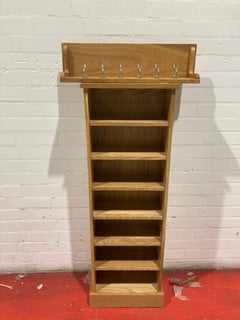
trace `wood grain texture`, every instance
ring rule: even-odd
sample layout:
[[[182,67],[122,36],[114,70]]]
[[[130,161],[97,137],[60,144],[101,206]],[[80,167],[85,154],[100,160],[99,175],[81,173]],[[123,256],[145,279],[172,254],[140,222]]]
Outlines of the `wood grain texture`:
[[[165,152],[166,139],[167,131],[167,127],[151,126],[133,126],[97,126],[91,127],[91,131],[92,151],[95,152]]]
[[[162,183],[154,182],[94,182],[93,185],[93,190],[96,191],[106,190],[106,191],[110,190],[117,191],[133,191],[137,190],[144,191],[164,191],[164,187]]]
[[[94,242],[95,246],[160,246],[160,237],[152,237],[148,236],[144,237],[139,236],[135,237],[129,237],[125,236],[113,237],[109,236],[107,237],[96,237],[94,238]]]
[[[94,219],[99,220],[115,220],[113,219],[120,220],[162,220],[162,212],[159,210],[95,210],[93,214]]]
[[[128,122],[138,120],[167,120],[168,111],[166,107],[166,90],[158,89],[143,89],[139,90],[133,89],[116,89],[90,89],[90,98],[89,103],[91,120],[128,120]]]
[[[108,283],[106,284],[98,284],[96,293],[90,291],[90,306],[95,307],[152,307],[164,307],[164,294],[162,288],[158,288],[156,284],[152,283],[120,283],[122,284],[114,283]]]
[[[190,50],[189,55],[188,71],[188,74],[191,78],[194,74],[195,66],[196,48],[195,46],[191,46],[189,50]]]
[[[63,43],[62,47],[63,55],[63,71],[60,81],[73,82],[81,82],[80,86],[84,89],[84,93],[88,154],[90,217],[92,276],[90,295],[90,305],[97,307],[163,307],[163,294],[161,282],[162,277],[165,235],[171,147],[174,113],[174,99],[176,90],[183,83],[197,83],[201,80],[195,72],[196,45],[174,44],[82,44]],[[154,64],[160,65],[160,77],[155,76]],[[137,74],[136,64],[141,64],[142,72],[141,78]],[[123,67],[123,78],[120,77],[119,68],[120,62]],[[84,64],[88,64],[85,78],[82,70]],[[101,73],[101,64],[104,64],[104,78]],[[177,68],[177,75],[173,73],[173,63]]]
[[[118,270],[132,270],[136,271],[139,270],[154,271],[158,271],[159,269],[159,265],[158,261],[150,260],[111,260],[109,261],[96,261],[95,264],[95,269],[98,270],[113,270],[111,271]]]
[[[126,127],[133,126],[142,126],[140,127],[146,126],[153,127],[151,126],[166,127],[168,126],[168,121],[158,120],[91,120],[90,122],[90,126],[128,126]]]
[[[177,82],[175,79],[165,79],[166,83],[158,82],[157,81],[153,82],[152,81],[142,83],[140,79],[138,83],[137,83],[135,79],[128,79],[124,81],[120,81],[112,79],[109,79],[109,81],[101,82],[97,82],[97,78],[92,82],[81,82],[80,86],[82,87],[80,88],[99,89],[131,89],[129,88],[136,89],[173,89],[173,88],[177,89],[181,83],[188,83],[189,81],[185,79],[179,78]],[[60,78],[62,82],[80,82],[82,78],[76,77],[67,77],[61,76],[61,78]],[[199,83],[200,81],[199,77],[191,80],[191,83]],[[170,81],[169,83],[166,81]]]
[[[108,284],[98,284],[96,289],[98,293],[102,293],[121,294],[127,294],[131,293],[136,294],[158,294],[159,292],[157,285],[153,283],[124,283],[118,284],[120,283],[114,284],[116,283],[112,283]]]
[[[89,119],[89,92],[86,88],[84,91],[85,118],[86,134],[87,142],[87,146],[88,168],[88,177],[89,199],[89,205],[90,227],[90,236],[91,242],[90,240],[91,256],[91,287],[92,291],[95,291],[96,285],[96,277],[94,266],[94,240],[93,242],[94,236],[94,228],[93,209],[94,197],[92,189],[92,165],[91,158],[92,148],[90,132]]]
[[[96,191],[94,197],[95,210],[161,210],[161,206],[163,194],[163,192],[155,191],[141,191],[137,190],[129,192],[130,191],[114,191],[108,190],[110,191],[100,191],[102,192]]]
[[[105,160],[100,160],[98,161],[93,161],[93,178],[94,182],[110,182],[135,183],[139,182],[139,188],[143,188],[142,187],[141,183],[145,182],[148,183],[163,182],[163,173],[165,165],[165,161],[160,161],[138,160],[139,161],[131,160],[124,160],[126,161],[118,160],[111,161]],[[131,185],[135,188],[137,185]]]
[[[98,82],[104,83],[108,82],[121,84],[125,81],[128,83],[144,83],[145,86],[148,83],[171,83],[194,82],[199,81],[198,75],[193,72],[189,73],[189,65],[194,66],[194,63],[189,64],[190,57],[195,59],[194,52],[196,55],[196,45],[192,44],[100,44],[78,43],[62,43],[63,52],[67,47],[67,54],[63,54],[64,68],[63,73],[61,77],[61,81],[84,81],[86,86],[91,82]],[[160,66],[160,76],[156,78],[154,67],[155,63]],[[174,63],[178,69],[177,77],[173,76],[172,66]],[[83,77],[83,65],[87,63],[87,77]],[[142,73],[141,77],[138,77],[137,64],[141,64]],[[119,68],[120,63],[123,67],[123,78],[120,77]],[[104,76],[102,79],[101,67],[102,63],[104,66]],[[190,49],[195,47],[195,51]],[[67,64],[64,60],[68,60]]]
[[[91,157],[92,160],[166,160],[166,154],[163,152],[92,152]]]
[[[163,221],[161,234],[160,234],[162,246],[161,250],[159,250],[159,257],[161,268],[161,272],[158,273],[158,285],[161,285],[163,271],[164,255],[165,236],[166,230],[167,210],[168,204],[168,194],[169,182],[170,164],[171,150],[172,140],[172,136],[174,120],[174,113],[175,99],[176,91],[172,89],[172,92],[169,92],[168,97],[168,106],[169,104],[168,113],[168,122],[169,120],[168,134],[166,138],[166,149],[165,149],[167,157],[165,170],[164,171],[164,177],[163,175],[164,185],[166,186],[164,194],[162,203],[163,217]]]

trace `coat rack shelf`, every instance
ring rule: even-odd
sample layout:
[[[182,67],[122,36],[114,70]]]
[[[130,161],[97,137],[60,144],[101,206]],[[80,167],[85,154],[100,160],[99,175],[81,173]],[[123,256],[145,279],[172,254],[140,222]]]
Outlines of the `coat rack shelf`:
[[[163,264],[171,146],[171,140],[173,124],[174,102],[176,91],[182,83],[199,83],[200,79],[195,70],[196,45],[183,44],[98,44],[64,43],[62,47],[63,61],[63,71],[61,75],[61,82],[79,82],[84,90],[88,156],[89,190],[90,199],[91,263],[92,280],[90,294],[90,305],[96,307],[161,307],[164,303],[164,295],[162,285]]]

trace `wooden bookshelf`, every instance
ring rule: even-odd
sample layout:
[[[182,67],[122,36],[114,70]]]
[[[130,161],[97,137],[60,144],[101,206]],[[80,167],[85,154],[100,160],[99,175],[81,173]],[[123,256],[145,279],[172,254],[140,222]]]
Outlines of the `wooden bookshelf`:
[[[96,307],[160,307],[164,305],[164,297],[162,282],[168,192],[171,143],[174,116],[174,102],[176,91],[182,83],[200,83],[199,75],[194,72],[196,52],[196,45],[166,44],[90,44],[64,43],[62,47],[63,59],[63,71],[61,75],[61,82],[80,82],[84,92],[88,156],[89,188],[90,201],[91,261],[92,280],[90,294],[90,305]]]

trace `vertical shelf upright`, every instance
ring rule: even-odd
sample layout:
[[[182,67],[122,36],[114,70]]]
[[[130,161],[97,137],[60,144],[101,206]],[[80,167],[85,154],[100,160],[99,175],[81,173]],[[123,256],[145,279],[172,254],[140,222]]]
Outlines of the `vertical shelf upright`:
[[[199,83],[199,76],[194,72],[196,45],[126,44],[78,44],[64,43],[62,47],[63,55],[63,72],[60,80],[67,82],[80,82],[84,92],[87,138],[90,205],[91,257],[92,280],[90,294],[90,305],[96,307],[161,307],[165,303],[162,282],[167,206],[172,131],[173,127],[174,102],[176,91],[182,83]]]

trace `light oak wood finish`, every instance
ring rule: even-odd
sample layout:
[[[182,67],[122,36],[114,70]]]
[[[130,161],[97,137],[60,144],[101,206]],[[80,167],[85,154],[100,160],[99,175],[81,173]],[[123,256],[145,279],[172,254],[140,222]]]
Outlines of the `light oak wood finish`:
[[[169,84],[169,83],[198,82],[200,77],[194,73],[194,64],[196,52],[196,45],[192,44],[94,44],[62,43],[63,57],[63,72],[61,76],[61,81],[81,82],[86,83],[92,82],[96,84],[98,80],[102,83],[110,82],[120,84],[126,80],[129,88],[132,82],[143,82],[146,88],[147,83],[155,82]],[[160,66],[160,76],[156,79],[154,68],[155,63]],[[136,64],[140,64],[142,69],[142,76],[138,78]],[[173,75],[172,66],[174,63],[178,69],[177,79]],[[123,77],[119,78],[119,66],[121,63],[123,67]],[[83,74],[83,65],[87,64],[87,78]],[[105,69],[104,78],[101,77],[101,66],[103,64]]]
[[[179,83],[188,82],[190,82],[185,79],[171,79],[171,83],[166,83],[158,82],[153,79],[153,83],[151,78],[151,82],[147,82],[141,81],[144,83],[138,82],[140,83],[132,83],[128,81],[132,79],[126,79],[125,82],[121,80],[121,82],[116,82],[118,81],[117,79],[115,84],[114,81],[113,82],[109,82],[105,80],[105,83],[99,82],[87,83],[81,82],[81,88],[100,89],[120,89],[118,88],[125,89],[147,89],[145,88],[152,89],[170,89],[175,88],[175,89],[179,88]],[[65,77],[63,81],[66,82],[80,82],[82,78],[76,77]],[[199,78],[193,79],[192,77],[191,82],[194,83],[199,83]],[[95,79],[96,82],[99,79]],[[111,78],[110,81],[112,81]]]
[[[166,127],[168,126],[168,122],[167,121],[155,120],[91,120],[90,122],[90,126],[111,126],[109,127],[116,126],[125,126],[127,127],[132,126],[136,126],[145,127],[143,126],[150,127],[154,126],[161,127]]]
[[[93,190],[96,191],[104,190],[109,191],[107,190],[116,191],[132,191],[136,190],[145,191],[164,191],[164,187],[162,183],[154,182],[94,182],[93,185]]]
[[[165,152],[166,138],[168,130],[168,127],[152,126],[101,126],[91,127],[91,135],[92,151],[95,152]]]
[[[141,120],[166,121],[168,116],[167,110],[165,107],[165,98],[166,100],[165,90],[161,89],[143,89],[139,90],[131,89],[112,89],[90,89],[90,116],[92,120],[115,120],[128,121],[128,123],[135,123],[135,121]],[[155,122],[150,122],[151,125]]]
[[[95,246],[159,246],[161,245],[160,241],[160,237],[140,237],[142,236],[134,237],[121,236],[117,237],[96,237],[94,238],[94,242]]]
[[[150,260],[111,260],[109,261],[97,261],[95,262],[95,266],[96,270],[113,270],[111,271],[118,270],[135,270],[135,271],[139,270],[154,271],[158,271],[159,269],[159,263],[158,261]]]
[[[136,307],[136,305],[139,307],[162,307],[164,302],[163,297],[164,297],[163,292],[161,287],[160,289],[153,283],[124,283],[118,284],[112,283],[108,284],[98,284],[96,293],[90,291],[90,305],[97,307]]]
[[[127,294],[131,293],[138,294],[146,293],[144,294],[158,294],[159,292],[156,284],[149,283],[130,283],[114,284],[110,283],[112,284],[101,284],[97,285],[97,290],[100,294],[101,293]]]
[[[165,161],[133,160],[119,160],[109,161],[105,160],[93,161],[93,178],[96,183],[107,183],[112,182],[116,183],[120,182],[125,189],[131,187],[136,188],[136,183],[138,183],[138,188],[149,188],[157,187],[149,184],[152,183],[158,183],[163,181],[163,171],[165,167]],[[118,188],[121,185],[117,185]],[[145,182],[147,184],[145,187]]]
[[[93,215],[94,219],[99,220],[150,220],[162,220],[162,212],[159,210],[98,210],[93,212]]]
[[[169,175],[170,171],[170,164],[172,135],[174,118],[174,114],[175,94],[176,94],[175,90],[172,90],[169,95],[169,103],[168,119],[169,123],[168,134],[166,138],[166,155],[167,153],[166,167],[164,173],[163,182],[164,180],[164,185],[166,186],[163,198],[162,208],[164,217],[163,222],[161,233],[160,235],[161,239],[162,247],[160,251],[159,249],[159,257],[161,268],[161,272],[158,273],[158,285],[161,285],[163,272],[164,249],[165,244],[166,222],[167,209],[168,197]]]
[[[166,160],[166,154],[163,152],[92,152],[91,157],[92,160]]]
[[[161,210],[161,204],[162,200],[163,192],[155,191],[140,191],[136,190],[131,192],[125,191],[118,191],[120,192],[112,191],[97,191],[94,193],[95,205],[95,210]]]
[[[91,144],[87,142],[88,169],[88,173],[89,193],[89,206],[90,222],[90,226],[91,248],[91,281],[91,290],[95,291],[96,289],[96,281],[95,276],[94,261],[95,249],[93,244],[94,240],[94,228],[93,209],[94,197],[92,189],[92,168],[91,155],[92,151]],[[89,109],[88,90],[84,88],[84,93],[85,115],[86,122],[85,123],[86,127],[86,131],[87,141],[90,141],[90,136],[89,115]]]
[[[79,82],[84,91],[88,156],[89,196],[91,248],[91,267],[92,277],[90,293],[90,305],[94,307],[160,307],[164,305],[164,295],[162,287],[162,280],[166,223],[170,163],[171,145],[174,117],[174,100],[177,89],[184,83],[199,83],[200,79],[195,70],[196,45],[188,44],[81,44],[63,43],[62,47],[63,59],[63,71],[60,81],[69,82]],[[142,70],[142,75],[138,77],[137,63]],[[155,63],[160,67],[160,75],[156,74]],[[104,69],[104,78],[101,72],[102,64]]]

